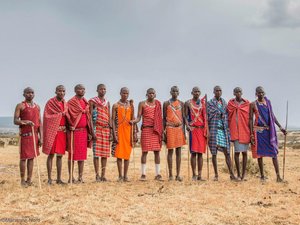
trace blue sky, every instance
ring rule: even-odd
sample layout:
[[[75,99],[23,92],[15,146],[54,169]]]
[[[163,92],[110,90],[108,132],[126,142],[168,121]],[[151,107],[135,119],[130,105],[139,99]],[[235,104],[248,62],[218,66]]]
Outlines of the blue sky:
[[[195,0],[180,1],[172,0],[158,0],[80,1],[76,0],[23,1],[9,0],[11,1],[0,1],[0,25],[1,29],[0,40],[0,71],[3,87],[2,105],[0,109],[0,116],[12,115],[16,104],[22,100],[22,90],[27,86],[32,86],[36,92],[36,101],[42,108],[47,100],[54,95],[55,85],[64,84],[67,88],[67,99],[73,95],[73,86],[82,82],[86,87],[86,98],[94,97],[97,83],[107,84],[107,98],[112,102],[118,101],[120,88],[126,86],[130,88],[130,96],[136,103],[144,99],[147,88],[154,87],[157,91],[157,98],[163,101],[168,99],[171,85],[179,85],[181,99],[186,100],[191,97],[190,92],[193,86],[197,86],[211,98],[214,85],[221,85],[223,89],[223,98],[231,99],[233,87],[239,86],[244,89],[244,97],[252,101],[255,97],[255,86],[264,85],[268,97],[272,100],[275,113],[284,126],[286,100],[290,102],[290,124],[300,127],[299,104],[296,98],[299,85],[300,57],[300,0],[205,0],[201,1]]]

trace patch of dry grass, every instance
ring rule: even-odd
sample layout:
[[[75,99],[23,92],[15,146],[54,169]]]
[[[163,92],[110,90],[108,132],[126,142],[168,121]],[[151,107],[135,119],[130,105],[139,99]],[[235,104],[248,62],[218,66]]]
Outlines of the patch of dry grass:
[[[41,173],[43,183],[41,192],[38,188],[36,169],[34,178],[35,186],[27,188],[21,188],[19,184],[18,153],[18,148],[10,146],[0,150],[0,224],[6,217],[15,221],[19,219],[36,224],[212,224],[299,224],[300,218],[300,150],[288,150],[285,176],[289,183],[276,183],[271,159],[265,158],[266,167],[269,172],[269,180],[263,185],[255,175],[257,171],[251,172],[256,166],[256,161],[249,162],[250,168],[246,182],[230,182],[228,174],[224,172],[224,156],[220,154],[218,158],[220,174],[219,182],[208,181],[202,182],[191,182],[187,176],[188,172],[187,152],[183,150],[182,173],[184,179],[182,183],[165,181],[161,182],[154,181],[154,169],[153,154],[148,154],[147,174],[149,179],[145,182],[138,182],[140,162],[140,149],[135,149],[135,171],[133,161],[130,165],[129,177],[132,181],[128,183],[117,183],[117,170],[114,157],[109,159],[107,171],[107,178],[111,181],[106,183],[95,183],[91,150],[85,165],[84,178],[86,183],[72,186],[47,186],[46,159],[45,154],[39,157]],[[161,166],[163,178],[166,177],[165,165],[166,161],[164,152],[162,152]],[[64,157],[63,177],[66,182],[67,176],[67,161]],[[207,177],[206,164],[204,164],[203,178]],[[55,179],[56,170],[54,166],[53,174]],[[209,171],[213,171],[211,166]]]

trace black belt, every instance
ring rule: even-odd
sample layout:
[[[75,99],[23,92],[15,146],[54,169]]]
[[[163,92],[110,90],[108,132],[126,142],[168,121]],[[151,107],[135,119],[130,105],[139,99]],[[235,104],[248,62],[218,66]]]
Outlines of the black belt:
[[[23,137],[32,136],[32,132],[27,132],[29,133],[23,133],[19,135]]]

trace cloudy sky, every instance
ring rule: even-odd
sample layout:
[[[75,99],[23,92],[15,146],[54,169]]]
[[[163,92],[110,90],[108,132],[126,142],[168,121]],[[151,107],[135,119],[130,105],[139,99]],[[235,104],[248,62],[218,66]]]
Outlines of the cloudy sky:
[[[211,99],[213,86],[217,84],[223,86],[223,96],[227,99],[232,98],[232,89],[237,86],[244,88],[244,97],[250,100],[255,100],[255,86],[264,85],[267,94],[272,100],[275,113],[284,126],[286,101],[289,100],[290,110],[289,119],[291,125],[300,127],[300,105],[297,99],[300,80],[300,0],[180,0],[102,0],[52,0],[46,1],[0,0],[0,71],[2,88],[2,105],[0,109],[0,116],[9,116],[13,114],[15,105],[23,99],[22,90],[27,86],[34,87],[36,94],[36,102],[43,107],[47,99],[53,96],[56,84],[64,84],[67,88],[67,99],[73,95],[74,84],[83,83],[86,87],[86,97],[89,98],[95,95],[96,85],[101,82],[107,84],[107,97],[112,103],[119,99],[119,89],[123,86],[130,87],[130,97],[137,102],[143,100],[147,88],[155,87],[158,99],[165,100],[169,98],[170,86],[178,85],[180,89],[180,96],[183,101],[189,99],[192,86],[199,86]]]

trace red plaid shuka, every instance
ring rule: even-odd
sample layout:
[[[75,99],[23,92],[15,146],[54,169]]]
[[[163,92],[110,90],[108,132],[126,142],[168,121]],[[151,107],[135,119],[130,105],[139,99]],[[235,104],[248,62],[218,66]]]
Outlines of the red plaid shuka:
[[[44,111],[43,122],[43,153],[47,154],[48,156],[51,152],[52,153],[64,154],[65,149],[52,149],[57,147],[66,148],[66,135],[65,128],[64,129],[59,129],[59,128],[64,126],[65,127],[65,123],[68,109],[67,104],[65,100],[62,100],[60,103],[55,96],[46,103]],[[59,144],[59,146],[55,145]],[[62,115],[64,114],[65,116]]]
[[[110,114],[108,106],[108,101],[104,100],[103,102],[99,97],[95,97],[89,100],[89,101],[94,103],[96,107],[95,108],[93,112],[93,115],[94,129],[97,140],[93,142],[93,149],[94,157],[103,157],[108,158],[110,154]]]
[[[142,151],[146,152],[147,151],[160,151],[162,143],[162,133],[163,129],[162,118],[161,104],[159,101],[155,100],[155,105],[153,106],[148,105],[146,101],[142,112],[143,118],[141,137],[141,141]]]
[[[75,96],[68,101],[69,122],[70,126],[74,127],[75,129],[74,133],[73,158],[75,160],[81,161],[86,159],[86,155],[87,147],[91,147],[91,142],[88,142],[88,134],[92,134],[92,128],[89,110],[89,106],[87,100],[84,98],[80,99]],[[70,160],[70,156],[69,154],[69,158]]]

